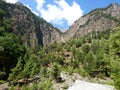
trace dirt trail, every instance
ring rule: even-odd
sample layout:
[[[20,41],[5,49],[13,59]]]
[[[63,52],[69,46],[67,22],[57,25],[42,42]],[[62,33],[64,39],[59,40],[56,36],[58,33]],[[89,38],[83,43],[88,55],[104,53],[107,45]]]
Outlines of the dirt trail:
[[[115,90],[114,87],[108,85],[104,85],[95,83],[92,83],[80,80],[76,80],[74,84],[70,87],[69,86],[68,90]]]

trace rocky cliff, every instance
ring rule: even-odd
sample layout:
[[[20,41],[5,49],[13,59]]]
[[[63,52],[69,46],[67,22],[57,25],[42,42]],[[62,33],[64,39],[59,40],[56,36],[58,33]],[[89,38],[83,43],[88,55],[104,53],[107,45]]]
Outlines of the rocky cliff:
[[[13,27],[12,26],[13,32],[14,32],[21,35],[22,37],[22,41],[24,42],[25,46],[35,47],[41,45],[48,45],[54,42],[55,41],[61,41],[61,40],[65,42],[69,40],[71,38],[76,38],[80,36],[83,36],[94,31],[102,31],[109,30],[115,27],[120,25],[120,5],[116,4],[117,3],[112,3],[112,4],[105,8],[100,8],[96,9],[85,15],[80,18],[74,22],[74,23],[69,29],[69,30],[62,35],[62,32],[58,29],[53,26],[49,23],[47,22],[43,19],[39,17],[34,14],[26,7],[22,4],[21,3],[11,4],[5,2],[1,0],[0,3],[0,9],[4,10],[6,13],[5,17],[2,19],[9,18]]]
[[[63,41],[67,42],[66,41],[71,38],[76,38],[80,36],[87,35],[85,34],[90,33],[94,31],[100,31],[100,32],[105,30],[109,30],[119,25],[120,25],[120,5],[116,4],[117,3],[113,3],[106,8],[99,8],[92,11],[86,15],[83,16],[74,22],[74,23],[69,29],[63,36],[62,39],[63,37]]]
[[[6,12],[4,13],[6,14],[3,19],[8,18],[10,21],[13,27],[12,26],[13,32],[14,32],[22,36],[22,41],[24,42],[25,46],[35,47],[41,45],[47,45],[53,42],[59,38],[60,36],[61,31],[58,29],[54,27],[50,24],[41,18],[40,18],[34,14],[26,7],[22,4],[21,3],[11,4],[5,2],[1,0],[0,3],[0,9],[1,9]]]

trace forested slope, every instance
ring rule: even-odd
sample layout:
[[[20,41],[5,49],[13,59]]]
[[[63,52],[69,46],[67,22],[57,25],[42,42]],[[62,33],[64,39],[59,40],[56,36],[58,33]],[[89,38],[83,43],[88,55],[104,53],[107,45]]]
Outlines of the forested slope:
[[[36,76],[37,74],[41,79],[41,80],[36,87],[39,87],[44,89],[48,87],[46,85],[50,84],[51,87],[52,83],[51,81],[61,82],[60,76],[60,72],[65,71],[70,73],[68,74],[77,73],[81,75],[81,76],[86,77],[95,78],[95,77],[104,79],[107,78],[112,78],[110,79],[114,80],[115,86],[119,90],[120,86],[119,88],[120,78],[119,79],[120,71],[120,67],[119,69],[120,61],[119,62],[120,54],[120,27],[117,27],[112,30],[110,30],[102,32],[94,32],[83,37],[80,37],[76,39],[70,40],[68,42],[64,43],[55,43],[49,46],[40,48],[38,49],[27,49],[27,51],[24,57],[19,60],[15,68],[12,69],[12,73],[9,76],[8,80],[10,80],[15,81],[12,83],[16,84],[18,81],[19,80],[23,78],[31,78]],[[48,80],[47,81],[45,84],[44,80]],[[46,86],[41,86],[44,85]]]

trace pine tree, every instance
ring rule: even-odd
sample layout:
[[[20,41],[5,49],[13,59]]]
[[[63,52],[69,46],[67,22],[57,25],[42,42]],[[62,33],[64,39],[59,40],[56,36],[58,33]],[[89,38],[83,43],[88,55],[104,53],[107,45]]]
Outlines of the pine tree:
[[[53,79],[57,80],[60,75],[60,71],[59,67],[57,63],[54,63],[51,69],[51,75]]]
[[[22,71],[24,67],[24,63],[25,63],[23,59],[21,58],[19,58],[18,61],[17,65],[16,66],[16,67],[11,70],[12,72],[9,76],[8,80],[13,80],[22,78]]]

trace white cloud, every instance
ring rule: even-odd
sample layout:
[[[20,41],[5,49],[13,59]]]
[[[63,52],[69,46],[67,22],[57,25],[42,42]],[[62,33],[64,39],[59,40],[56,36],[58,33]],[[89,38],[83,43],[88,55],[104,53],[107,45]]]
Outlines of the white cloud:
[[[46,4],[44,3],[46,3],[45,0],[36,0],[37,4],[37,7],[36,7],[38,11],[39,11],[42,17],[49,22],[51,22],[55,24],[59,24],[64,25],[65,22],[64,21],[66,20],[68,26],[71,26],[69,25],[73,24],[74,21],[83,15],[83,12],[79,5],[75,2],[73,0],[73,4],[71,6],[64,0],[53,0],[54,4],[55,3],[54,5],[49,3],[50,4]],[[46,6],[45,7],[47,7],[47,9],[44,8],[44,5],[45,4]]]
[[[6,0],[6,2],[11,3],[15,3],[19,0]]]
[[[37,10],[40,10],[43,6],[43,5],[45,2],[45,0],[36,0],[37,4],[37,8],[36,6]]]

